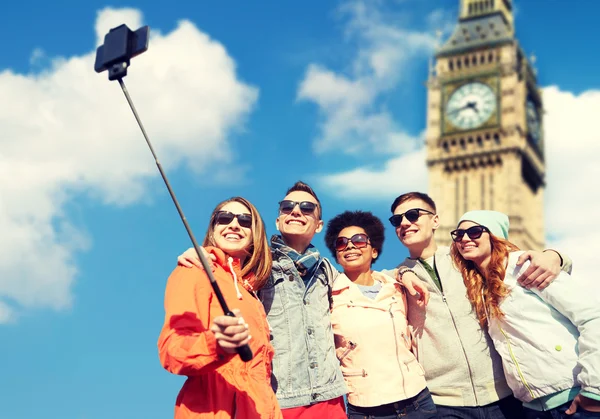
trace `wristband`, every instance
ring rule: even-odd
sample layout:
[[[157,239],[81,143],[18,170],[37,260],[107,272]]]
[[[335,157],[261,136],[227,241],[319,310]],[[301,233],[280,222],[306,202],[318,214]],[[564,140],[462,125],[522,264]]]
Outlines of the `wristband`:
[[[399,270],[398,274],[399,278],[399,282],[402,283],[402,276],[407,272],[412,272],[415,276],[417,275],[415,271],[409,268],[407,268],[405,269]]]
[[[557,254],[560,260],[560,267],[563,267],[563,259],[560,253],[557,251],[553,249],[546,249],[542,252],[546,252],[549,251],[553,252]]]

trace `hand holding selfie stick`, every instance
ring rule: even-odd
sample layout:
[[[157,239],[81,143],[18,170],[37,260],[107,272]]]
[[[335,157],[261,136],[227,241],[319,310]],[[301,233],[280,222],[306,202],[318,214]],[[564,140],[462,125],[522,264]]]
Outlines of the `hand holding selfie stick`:
[[[228,307],[214,276],[208,261],[196,240],[159,161],[122,79],[127,75],[127,69],[130,63],[130,59],[148,50],[148,39],[149,27],[145,26],[133,32],[124,24],[110,30],[105,37],[104,44],[98,47],[96,56],[95,71],[99,73],[108,69],[109,74],[109,80],[118,80],[123,92],[154,158],[157,167],[193,245],[199,257],[205,272],[208,276],[214,292],[224,313],[228,316],[236,317]],[[242,360],[246,362],[252,359],[253,355],[251,350],[247,344],[235,349]]]

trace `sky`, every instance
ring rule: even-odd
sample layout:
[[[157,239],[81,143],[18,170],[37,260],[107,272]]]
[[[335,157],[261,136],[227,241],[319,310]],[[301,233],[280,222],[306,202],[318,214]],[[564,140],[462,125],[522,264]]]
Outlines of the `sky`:
[[[0,14],[0,238],[0,418],[120,419],[170,417],[183,378],[166,373],[159,364],[156,343],[164,317],[163,304],[165,282],[176,263],[176,256],[191,245],[118,84],[93,71],[95,50],[109,29],[125,22],[132,30],[147,24],[151,29],[150,49],[133,61],[125,82],[162,164],[199,241],[203,237],[211,211],[219,201],[238,194],[255,203],[273,235],[278,202],[291,184],[300,179],[312,184],[321,199],[325,221],[345,210],[366,209],[387,220],[391,201],[401,193],[428,188],[423,146],[428,62],[434,51],[438,29],[447,37],[457,21],[458,0],[375,0],[279,2],[208,1],[140,2],[63,1],[58,3],[31,1],[13,3]],[[579,1],[581,8],[560,1],[516,0],[516,34],[525,51],[537,55],[536,65],[544,99],[547,184],[545,203],[547,245],[565,252],[574,260],[574,275],[596,274],[590,250],[600,236],[600,225],[594,221],[600,211],[599,168],[600,55],[588,46],[598,39],[596,24],[600,3]],[[394,267],[407,255],[386,221],[388,239],[375,269]],[[313,242],[326,256],[322,232]]]

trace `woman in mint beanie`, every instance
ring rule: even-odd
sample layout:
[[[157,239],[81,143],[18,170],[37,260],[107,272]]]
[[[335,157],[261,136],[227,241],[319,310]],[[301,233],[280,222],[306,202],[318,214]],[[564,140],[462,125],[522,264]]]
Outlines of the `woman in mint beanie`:
[[[483,327],[487,327],[496,349],[502,358],[505,376],[515,396],[523,402],[527,419],[558,418],[600,418],[600,287],[599,282],[561,272],[552,285],[542,290],[522,288],[516,280],[522,270],[527,269],[529,262],[517,268],[516,261],[521,253],[516,245],[508,241],[509,219],[505,214],[495,211],[479,210],[465,213],[461,218],[456,229],[451,232],[452,241],[451,255],[465,282],[468,297]]]

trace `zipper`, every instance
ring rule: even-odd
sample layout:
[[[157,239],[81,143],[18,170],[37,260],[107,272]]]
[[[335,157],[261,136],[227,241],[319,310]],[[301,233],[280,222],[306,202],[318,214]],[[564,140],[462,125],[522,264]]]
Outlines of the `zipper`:
[[[440,282],[440,292],[442,299],[445,304],[452,321],[453,325],[461,347],[465,361],[468,370],[473,392],[474,397],[476,402],[479,403],[477,398],[477,394],[473,380],[472,368],[469,363],[465,348],[458,332],[455,319],[452,312],[449,307],[447,299],[443,290],[442,280],[441,280],[435,261],[435,254],[434,257],[434,262],[432,268],[437,276]],[[427,276],[429,281],[433,281],[430,276],[426,269],[423,267],[422,262],[418,261],[422,269],[423,269],[427,272]],[[433,284],[435,289],[438,288]]]
[[[536,398],[524,377],[515,356],[511,346],[510,341],[507,335],[503,329],[499,326],[498,327],[499,329],[503,335],[506,340],[506,341],[511,358],[516,367],[519,376],[523,384],[529,393],[533,400]]]
[[[477,398],[477,394],[473,380],[473,376],[471,367],[469,363],[465,348],[458,332],[458,328],[457,328],[455,319],[450,309],[445,296],[442,292],[442,298],[447,308],[449,313],[458,338],[460,343],[460,344],[469,373],[471,383],[474,397],[476,402],[479,403]]]
[[[402,364],[399,357],[398,338],[395,323],[394,315],[392,311],[393,306],[393,302],[389,308],[389,313],[391,318],[392,326],[394,334],[394,339],[396,350],[396,358],[401,374],[402,372]],[[404,379],[402,380],[403,384],[403,388],[404,392],[406,392],[405,383],[406,385],[406,380]]]
[[[393,305],[392,303],[389,308],[389,313],[391,318],[393,331],[394,333],[394,339],[396,347],[396,357],[400,370],[402,370],[402,364],[400,361],[399,357],[398,338],[396,328],[395,326],[394,315],[392,311]]]
[[[347,346],[345,350],[339,358],[339,362],[340,361],[345,357],[347,356],[349,352],[353,350],[357,345],[356,343],[352,341],[348,341],[348,342]]]

